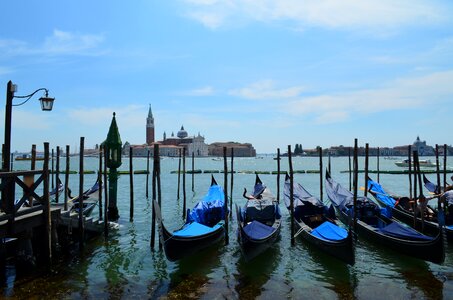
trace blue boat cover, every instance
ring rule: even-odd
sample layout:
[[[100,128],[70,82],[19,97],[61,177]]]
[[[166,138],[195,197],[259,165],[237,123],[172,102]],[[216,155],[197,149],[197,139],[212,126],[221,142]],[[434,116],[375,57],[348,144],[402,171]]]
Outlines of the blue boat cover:
[[[336,241],[344,239],[347,237],[348,233],[345,229],[338,226],[328,221],[326,221],[320,225],[311,232],[312,235],[322,239],[334,241]]]
[[[379,229],[379,231],[386,235],[387,235],[399,238],[415,240],[432,240],[435,238],[424,235],[413,229],[397,222],[393,222],[388,225],[384,227]]]
[[[370,179],[368,179],[368,189],[373,192],[374,192],[376,198],[387,206],[389,206],[393,208],[395,206],[396,200],[392,197],[386,193],[380,184]]]
[[[293,183],[293,203],[294,207],[295,207],[307,204],[308,205],[313,205],[319,207],[323,207],[324,205],[319,199],[311,195],[301,184],[297,183]],[[290,179],[285,180],[284,191],[284,199],[286,207],[290,209]]]
[[[353,204],[353,195],[350,191],[346,189],[329,177],[326,177],[326,184],[325,188],[328,196],[334,206],[342,210],[346,209],[347,206],[352,206]]]
[[[224,220],[225,216],[224,201],[224,192],[222,187],[218,185],[212,185],[209,190],[206,196],[199,202],[193,208],[188,215],[186,223],[197,222],[206,225],[211,226],[215,224],[221,220]]]
[[[256,239],[261,239],[265,238],[273,233],[276,229],[270,226],[265,225],[258,221],[252,221],[243,228],[244,232],[251,238]]]
[[[216,224],[216,225],[212,227],[206,226],[202,224],[195,222],[191,222],[193,223],[188,224],[181,229],[172,233],[175,236],[187,237],[203,235],[212,232],[216,231],[218,228],[222,226],[222,224]]]

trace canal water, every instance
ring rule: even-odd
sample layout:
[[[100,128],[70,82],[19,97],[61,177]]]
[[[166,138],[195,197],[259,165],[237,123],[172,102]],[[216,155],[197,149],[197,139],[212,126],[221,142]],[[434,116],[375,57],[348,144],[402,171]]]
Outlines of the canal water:
[[[155,299],[284,299],[381,299],[387,297],[395,299],[453,299],[453,244],[448,247],[444,264],[439,265],[405,256],[372,243],[359,239],[356,250],[356,264],[350,267],[306,244],[299,236],[294,247],[290,246],[290,221],[288,212],[282,203],[283,222],[280,239],[273,247],[251,262],[246,262],[242,257],[236,237],[237,223],[234,216],[229,225],[229,244],[210,248],[186,259],[176,262],[169,262],[158,248],[153,251],[150,247],[151,217],[151,199],[145,195],[146,175],[134,175],[134,196],[135,202],[134,221],[129,223],[129,175],[122,175],[119,179],[118,200],[120,215],[119,228],[111,232],[107,240],[102,236],[88,242],[82,254],[76,250],[55,260],[50,268],[39,268],[26,274],[19,274],[11,264],[6,269],[0,296],[21,299],[35,298],[56,299],[64,298]],[[178,159],[163,158],[161,162],[162,202],[162,214],[167,228],[176,229],[183,224],[182,213],[182,186],[177,200],[177,174],[171,172],[178,169]],[[277,162],[271,157],[258,158],[234,158],[234,179],[233,202],[243,206],[246,200],[242,196],[244,187],[252,191],[255,178],[254,171],[277,171]],[[186,175],[187,208],[191,208],[206,192],[209,186],[211,174],[202,173],[194,175],[194,189],[192,193],[192,175]],[[380,181],[386,190],[401,195],[408,195],[408,175],[380,174]],[[340,171],[348,170],[348,157],[331,157],[332,178],[349,188],[349,175]],[[315,195],[319,196],[319,174],[309,173],[296,173],[294,178]],[[320,167],[318,158],[298,157],[293,160],[293,170],[316,170]],[[223,170],[223,161],[206,158],[195,158],[195,169],[206,170]],[[277,175],[261,174],[261,179],[273,192],[277,192]],[[393,159],[380,159],[380,170],[398,170]],[[98,162],[97,158],[84,158],[85,170],[96,170]],[[146,158],[134,158],[134,170],[146,170]],[[96,174],[85,174],[84,187],[89,188],[95,180]],[[78,175],[70,175],[70,186],[73,191],[78,191]],[[29,169],[29,162],[15,162],[14,169]],[[79,164],[78,158],[71,158],[71,169],[76,170]],[[129,170],[128,159],[124,158],[120,170]],[[370,158],[370,171],[377,168],[376,158]],[[218,183],[223,185],[224,179],[223,174],[214,174]],[[288,161],[285,157],[281,161],[282,170],[288,170]],[[363,175],[359,174],[359,187],[364,185]],[[187,169],[191,169],[191,159],[186,159]],[[359,158],[360,169],[364,166],[363,158]],[[285,176],[281,176],[281,192]],[[377,179],[377,174],[371,174],[372,179]],[[328,202],[325,192],[323,201]],[[328,163],[325,157],[324,166]]]

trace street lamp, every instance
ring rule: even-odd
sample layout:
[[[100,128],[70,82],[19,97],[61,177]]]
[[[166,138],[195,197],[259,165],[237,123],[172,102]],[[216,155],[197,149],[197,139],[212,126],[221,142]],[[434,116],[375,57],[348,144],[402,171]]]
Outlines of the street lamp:
[[[40,98],[39,100],[41,103],[41,109],[44,111],[51,111],[53,107],[54,98],[48,97],[48,90],[45,88],[41,88],[28,95],[22,96],[17,96],[13,94],[17,91],[17,86],[10,81],[9,81],[7,85],[6,103],[5,116],[5,138],[3,151],[3,163],[2,167],[3,171],[10,171],[11,142],[11,133],[12,111],[12,106],[20,106],[24,104],[30,100],[37,92],[41,91],[45,91],[45,96]],[[26,99],[22,102],[17,104],[13,104],[13,98],[17,98]]]

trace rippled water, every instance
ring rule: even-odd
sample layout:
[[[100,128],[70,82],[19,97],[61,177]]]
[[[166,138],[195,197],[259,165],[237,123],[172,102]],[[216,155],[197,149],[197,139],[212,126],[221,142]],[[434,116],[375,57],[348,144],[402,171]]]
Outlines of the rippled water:
[[[161,298],[178,299],[182,298],[275,299],[287,298],[302,299],[326,299],[339,298],[380,299],[387,297],[403,299],[412,298],[444,299],[453,298],[453,246],[449,246],[444,265],[438,265],[411,258],[359,239],[356,250],[356,265],[349,266],[319,251],[298,238],[295,247],[290,246],[289,214],[282,204],[282,210],[284,216],[280,240],[268,251],[249,263],[243,260],[235,235],[237,224],[234,217],[230,223],[229,232],[230,243],[226,245],[220,244],[178,262],[169,262],[158,248],[154,252],[150,247],[151,215],[151,200],[145,197],[146,175],[134,175],[135,212],[133,222],[129,222],[129,175],[122,175],[119,180],[118,203],[121,217],[119,221],[120,227],[117,231],[111,231],[107,241],[102,236],[88,242],[83,253],[76,251],[57,259],[49,269],[39,268],[31,274],[17,274],[13,265],[7,267],[1,295],[19,298],[140,298]],[[181,199],[177,200],[177,175],[170,172],[178,169],[178,159],[164,158],[162,162],[162,212],[166,226],[170,229],[175,229],[182,225],[182,187],[180,193]],[[211,174],[195,174],[194,179],[195,192],[191,191],[192,175],[186,175],[187,207],[191,208],[205,193],[209,187]],[[248,158],[234,158],[234,171],[272,171],[277,169],[276,161],[268,157],[262,159]],[[381,175],[380,182],[387,190],[401,194],[408,194],[408,180],[406,175]],[[242,197],[243,188],[252,189],[255,175],[236,173],[234,177],[233,202],[242,205],[246,202]],[[348,158],[332,157],[332,177],[345,186],[349,186],[349,174],[339,172],[348,169]],[[301,183],[315,195],[319,195],[319,174],[295,174],[295,180]],[[294,170],[317,170],[319,165],[318,158],[294,158]],[[215,161],[210,158],[195,159],[195,169],[210,170],[223,170],[223,161]],[[276,175],[262,174],[260,179],[276,193]],[[393,160],[380,159],[380,170],[397,170]],[[96,158],[85,158],[85,170],[95,170],[98,164]],[[134,170],[146,170],[146,159],[138,158],[134,160]],[[70,185],[74,192],[78,190],[78,175],[70,175]],[[87,189],[94,181],[95,175],[86,174],[84,184]],[[15,163],[14,169],[27,169],[28,163]],[[223,185],[223,174],[214,174],[219,184]],[[284,158],[281,162],[283,171],[288,169],[288,161]],[[376,159],[370,158],[370,169],[376,169]],[[71,164],[75,170],[78,165],[77,158],[71,158]],[[123,159],[122,170],[128,170],[128,159]],[[187,169],[191,169],[191,159],[186,160]],[[363,176],[359,175],[359,185],[363,186]],[[281,192],[285,177],[281,176]],[[372,179],[376,179],[376,174],[371,174]],[[359,162],[363,167],[363,158]]]

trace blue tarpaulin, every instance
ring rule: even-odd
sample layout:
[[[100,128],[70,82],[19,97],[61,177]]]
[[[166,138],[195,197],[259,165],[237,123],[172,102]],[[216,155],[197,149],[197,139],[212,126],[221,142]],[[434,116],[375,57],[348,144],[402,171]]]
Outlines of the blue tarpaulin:
[[[378,230],[381,232],[387,235],[393,236],[394,237],[407,239],[418,240],[432,240],[435,238],[424,235],[409,227],[403,225],[397,222],[393,222],[388,225]]]
[[[275,230],[275,228],[268,226],[257,221],[252,221],[243,228],[245,233],[250,237],[254,239],[261,239],[266,237],[273,233]]]
[[[380,184],[372,180],[368,179],[368,189],[371,191],[375,193],[375,197],[388,206],[393,207],[395,206],[396,200],[392,197],[386,193]]]
[[[187,219],[187,223],[193,222],[197,222],[206,225],[211,226],[224,219],[225,218],[224,203],[224,192],[222,187],[218,185],[212,185],[209,190],[207,195],[203,199],[202,201],[198,202],[190,212]]]
[[[336,241],[341,240],[347,237],[348,233],[345,229],[338,226],[330,222],[326,221],[320,225],[311,232],[312,235],[326,240]]]

